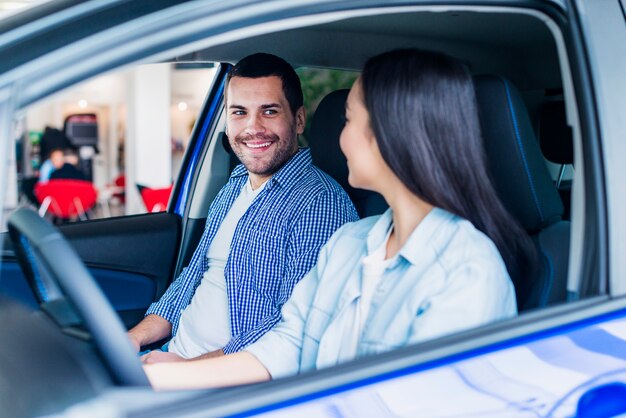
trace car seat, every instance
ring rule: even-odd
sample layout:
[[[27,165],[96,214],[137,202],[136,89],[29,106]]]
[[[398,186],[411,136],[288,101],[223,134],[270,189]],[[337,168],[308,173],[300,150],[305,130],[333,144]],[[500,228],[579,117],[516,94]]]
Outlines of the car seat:
[[[47,213],[52,213],[57,219],[65,220],[79,218],[82,220],[86,219],[88,211],[95,207],[97,196],[97,191],[91,182],[83,180],[65,179],[55,179],[44,183],[39,183],[35,186],[34,193],[40,204],[39,213],[42,217]]]
[[[516,287],[518,291],[518,307],[521,311],[567,300],[567,275],[569,252],[570,222],[563,220],[563,205],[548,170],[530,121],[526,108],[517,89],[508,81],[502,77],[491,75],[481,75],[474,78],[480,121],[487,160],[496,191],[509,212],[514,215],[533,240],[543,265],[540,273],[535,277],[529,277],[525,283],[518,283]]]
[[[118,198],[121,203],[125,205],[125,176],[124,174],[120,174],[114,179],[113,184],[113,185],[119,189],[122,189],[118,193],[114,193],[113,196],[114,197]]]
[[[351,198],[359,216],[364,217],[379,214],[386,210],[387,204],[380,194],[370,191],[354,188],[348,184],[348,174],[347,161],[339,146],[339,138],[345,123],[344,115],[346,102],[349,90],[341,89],[332,92],[325,96],[318,106],[311,123],[309,138],[309,144],[314,164],[332,177],[341,185]]]
[[[147,211],[152,213],[165,211],[173,188],[173,185],[163,188],[152,188],[138,184],[137,186]]]

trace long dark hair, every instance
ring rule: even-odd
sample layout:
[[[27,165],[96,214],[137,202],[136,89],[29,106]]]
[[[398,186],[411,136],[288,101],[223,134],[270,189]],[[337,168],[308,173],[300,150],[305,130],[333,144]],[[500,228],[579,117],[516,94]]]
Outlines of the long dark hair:
[[[532,241],[516,220],[507,211],[497,196],[489,175],[483,148],[475,94],[471,76],[465,66],[459,61],[440,53],[406,49],[384,53],[368,60],[361,75],[361,80],[365,105],[369,113],[371,127],[384,160],[405,186],[424,201],[467,219],[495,243],[519,292],[527,277],[535,272],[537,255]]]

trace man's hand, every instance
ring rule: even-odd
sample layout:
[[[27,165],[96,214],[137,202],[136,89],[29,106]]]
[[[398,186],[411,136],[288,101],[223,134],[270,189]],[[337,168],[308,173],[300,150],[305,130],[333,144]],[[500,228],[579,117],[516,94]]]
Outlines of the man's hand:
[[[154,350],[142,356],[140,359],[143,364],[151,364],[167,362],[178,362],[187,361],[187,360],[174,353],[168,352],[164,352],[160,350]]]
[[[130,332],[128,332],[127,335],[130,341],[136,352],[139,352],[141,348],[141,344],[138,338],[134,333]]]
[[[141,347],[163,339],[169,337],[173,326],[165,319],[154,314],[150,314],[144,318],[141,322],[131,329],[127,334],[136,352],[140,351]]]

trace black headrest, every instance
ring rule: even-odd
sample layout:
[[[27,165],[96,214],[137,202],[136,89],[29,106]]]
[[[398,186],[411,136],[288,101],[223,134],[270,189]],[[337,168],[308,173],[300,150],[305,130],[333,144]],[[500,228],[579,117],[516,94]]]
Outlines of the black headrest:
[[[349,93],[349,89],[340,89],[332,92],[325,96],[318,106],[315,112],[311,123],[309,143],[313,160],[317,166],[332,177],[347,191],[352,187],[348,183],[348,171],[346,159],[340,150],[339,143],[339,138],[345,124],[344,113],[345,115],[345,104]]]
[[[567,125],[566,120],[565,105],[563,100],[555,100],[543,103],[540,113],[538,127],[538,135],[539,141],[543,155],[549,160],[558,164],[573,164],[573,144],[571,128]]]
[[[381,213],[386,209],[387,205],[383,198],[379,194],[366,190],[356,189],[349,185],[347,161],[340,149],[339,138],[345,124],[345,105],[349,92],[348,88],[330,92],[319,104],[312,120],[309,138],[309,144],[314,164],[335,179],[346,191],[352,200],[360,216],[367,216]]]
[[[219,136],[221,141],[221,143],[225,151],[230,155],[235,155],[230,145],[228,135],[224,132],[220,132]]]
[[[482,132],[486,154],[495,187],[506,208],[516,217],[527,231],[535,232],[561,219],[563,212],[563,205],[548,171],[529,119],[526,108],[516,88],[502,77],[487,75],[473,77],[475,86]]]

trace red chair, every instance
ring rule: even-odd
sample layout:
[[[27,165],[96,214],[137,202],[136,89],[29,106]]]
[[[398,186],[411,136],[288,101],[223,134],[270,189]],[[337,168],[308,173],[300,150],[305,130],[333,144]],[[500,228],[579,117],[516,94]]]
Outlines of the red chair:
[[[87,219],[87,212],[95,206],[97,199],[97,191],[91,182],[82,180],[54,179],[44,183],[38,183],[34,189],[34,193],[40,204],[39,215],[43,217],[47,213],[51,213],[56,217],[64,220],[80,218],[82,220]]]
[[[115,186],[123,190],[125,187],[125,176],[123,173],[114,179],[114,186]],[[118,193],[114,193],[113,196],[118,198],[123,205],[125,202],[125,191],[122,191]]]
[[[161,212],[167,210],[167,205],[172,191],[173,185],[166,188],[162,188],[156,189],[151,188],[142,186],[138,186],[140,190],[141,195],[146,208],[148,212]]]

